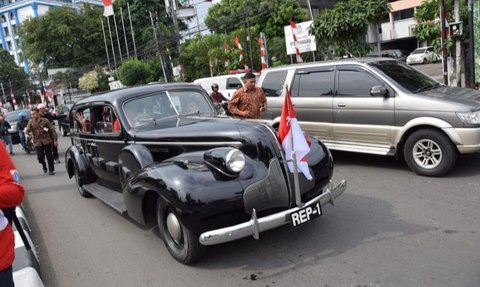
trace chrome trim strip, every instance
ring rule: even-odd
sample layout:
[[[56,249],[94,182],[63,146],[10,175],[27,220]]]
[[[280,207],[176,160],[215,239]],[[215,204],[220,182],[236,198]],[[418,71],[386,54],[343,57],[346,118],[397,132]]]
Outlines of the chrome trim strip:
[[[226,146],[224,145],[238,146],[242,144],[241,142],[159,142],[153,142],[133,141],[129,141],[126,143],[130,144],[134,144],[155,145],[180,145],[201,146],[206,145],[215,146]]]
[[[284,225],[289,223],[289,217],[288,215],[300,209],[302,207],[293,207],[293,208],[273,214],[260,218],[256,218],[256,212],[252,212],[252,217],[249,221],[232,226],[209,231],[202,233],[199,238],[199,242],[203,245],[214,245],[232,241],[249,236],[253,236],[258,240],[259,233],[265,231]],[[323,189],[323,193],[320,195],[307,202],[306,205],[310,205],[318,201],[323,206],[328,203],[332,204],[334,199],[340,196],[346,189],[346,181],[342,180],[331,190],[331,184],[327,184]]]
[[[103,140],[87,138],[73,137],[71,138],[75,140],[80,140],[96,142],[105,143],[114,143],[125,144],[125,141],[113,140]]]

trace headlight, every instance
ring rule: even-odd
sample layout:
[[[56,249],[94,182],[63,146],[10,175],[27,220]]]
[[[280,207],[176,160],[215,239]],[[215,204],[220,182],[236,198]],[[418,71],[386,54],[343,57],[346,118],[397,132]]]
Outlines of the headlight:
[[[458,117],[459,117],[461,121],[467,124],[480,124],[480,111],[475,111],[473,112],[458,112],[456,113]]]
[[[240,150],[236,149],[232,149],[227,153],[226,158],[226,165],[229,170],[234,173],[238,173],[243,170],[243,169],[245,165],[245,157],[243,153]]]
[[[204,155],[204,159],[206,163],[213,167],[222,173],[229,176],[236,176],[242,171],[245,166],[245,156],[240,150],[233,148],[216,148],[206,152]]]

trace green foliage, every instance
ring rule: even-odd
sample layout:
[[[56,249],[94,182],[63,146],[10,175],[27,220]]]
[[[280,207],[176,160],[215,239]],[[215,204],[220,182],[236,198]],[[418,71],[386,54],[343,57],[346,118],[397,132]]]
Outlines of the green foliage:
[[[258,31],[262,31],[266,33],[267,38],[276,37],[283,37],[284,31],[283,27],[289,24],[289,20],[294,20],[298,22],[302,22],[306,19],[306,15],[304,11],[300,6],[299,2],[294,0],[223,0],[220,2],[210,7],[207,17],[205,19],[205,23],[212,32],[221,33],[230,33],[247,25],[246,20],[248,20],[250,27]]]
[[[94,92],[98,92],[110,90],[109,82],[108,80],[108,76],[100,67],[96,67],[95,70],[97,77],[98,85],[97,89],[94,90]]]
[[[7,50],[0,49],[0,81],[6,91],[11,88],[15,95],[16,94],[24,93],[26,88],[28,87],[28,79],[27,75],[21,67],[17,66],[13,58]],[[11,94],[8,92],[6,92],[6,94]]]
[[[441,24],[439,20],[440,16],[440,8],[439,0],[424,0],[421,5],[416,8],[414,17],[417,22],[415,29],[416,36],[420,41],[424,41],[436,48],[437,52],[441,50]],[[445,9],[447,11],[447,22],[454,22],[454,0],[445,0]],[[466,9],[467,5],[465,0],[461,0],[460,4],[461,10],[460,12],[463,22],[466,23],[468,18]],[[449,48],[454,44],[452,38],[448,38],[446,42],[446,47]],[[466,25],[464,25],[464,29],[466,29]],[[465,38],[466,33],[463,33]]]
[[[146,84],[151,76],[150,70],[148,65],[144,62],[140,61],[136,59],[131,59],[123,62],[118,70],[118,78],[124,85],[128,86],[132,86]]]
[[[96,73],[88,73],[79,79],[78,85],[80,89],[89,91],[90,92],[94,92],[94,90],[98,88],[99,85]]]
[[[87,65],[92,65],[105,59],[105,52],[101,27],[99,20],[102,10],[89,5],[85,5],[82,13],[77,12],[68,7],[61,7],[49,10],[46,14],[39,17],[29,18],[20,26],[19,34],[23,40],[21,44],[25,57],[37,65],[44,64],[47,68],[60,67],[81,67]]]
[[[161,64],[158,58],[154,58],[149,60],[145,63],[149,71],[150,76],[147,80],[147,82],[162,82],[164,81],[163,77],[163,73],[162,69]]]
[[[335,8],[323,10],[320,16],[314,20],[312,29],[317,41],[317,49],[321,51],[325,54],[330,53],[335,57],[339,57],[350,54],[354,56],[363,56],[369,52],[370,48],[361,38],[367,33],[369,23],[374,23],[379,21],[388,15],[390,10],[389,3],[385,0],[348,0],[337,2],[334,7]]]

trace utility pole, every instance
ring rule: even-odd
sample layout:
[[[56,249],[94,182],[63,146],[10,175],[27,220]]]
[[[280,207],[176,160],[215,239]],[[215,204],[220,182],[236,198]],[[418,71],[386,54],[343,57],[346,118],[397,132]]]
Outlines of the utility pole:
[[[168,79],[166,74],[166,70],[165,69],[162,55],[161,51],[160,44],[157,33],[156,26],[154,22],[153,17],[151,12],[149,12],[150,17],[154,35],[156,41],[158,54],[159,54],[160,61],[165,82],[168,83]]]
[[[249,57],[250,69],[253,73],[253,61],[252,52],[251,41],[250,28],[248,19],[248,15],[246,7],[244,5],[245,21],[246,26],[245,27],[247,34],[248,49]]]
[[[462,82],[461,71],[463,66],[462,55],[462,49],[461,44],[460,37],[455,37],[456,48],[455,63],[455,75],[456,83],[451,83],[455,86],[460,87],[462,86]],[[455,0],[454,3],[454,11],[455,21],[456,23],[460,23],[461,19],[460,18],[460,0]],[[464,82],[463,85],[464,87]]]
[[[468,78],[468,85],[471,89],[475,87],[475,66],[474,62],[475,58],[474,46],[473,25],[473,0],[468,0],[468,22],[469,28],[468,26],[469,36],[469,68],[470,74]]]
[[[447,60],[446,39],[446,33],[445,12],[445,5],[444,0],[440,0],[440,11],[441,31],[441,44],[442,54],[443,72],[444,84],[448,86],[448,79],[447,64]]]

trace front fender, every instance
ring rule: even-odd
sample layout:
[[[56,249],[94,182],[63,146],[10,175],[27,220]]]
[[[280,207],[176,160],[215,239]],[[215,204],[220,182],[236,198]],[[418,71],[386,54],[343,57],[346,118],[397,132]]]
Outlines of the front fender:
[[[394,145],[397,147],[399,143],[408,132],[410,129],[420,126],[429,126],[434,127],[440,129],[446,133],[448,137],[452,140],[453,143],[457,144],[461,144],[461,139],[451,124],[443,120],[437,118],[427,117],[420,117],[412,120],[408,122],[396,133]]]
[[[73,177],[75,170],[78,172],[79,179],[83,184],[90,183],[94,181],[93,176],[93,172],[90,167],[84,154],[77,146],[73,145],[66,150],[65,156],[65,163],[69,178]]]

